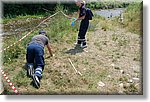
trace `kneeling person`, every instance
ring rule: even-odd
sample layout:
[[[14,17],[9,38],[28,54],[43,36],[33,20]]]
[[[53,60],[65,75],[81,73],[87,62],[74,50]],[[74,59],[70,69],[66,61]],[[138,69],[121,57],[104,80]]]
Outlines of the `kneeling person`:
[[[45,63],[44,62],[44,48],[46,45],[50,54],[50,56],[54,56],[52,54],[51,48],[48,37],[46,35],[46,31],[42,30],[38,32],[40,33],[39,34],[34,36],[29,44],[27,48],[26,61],[27,59],[27,74],[30,78],[31,76],[33,80],[33,82],[36,88],[40,88],[40,81],[42,78],[42,71],[43,73]],[[35,68],[34,70],[34,66],[35,64]]]

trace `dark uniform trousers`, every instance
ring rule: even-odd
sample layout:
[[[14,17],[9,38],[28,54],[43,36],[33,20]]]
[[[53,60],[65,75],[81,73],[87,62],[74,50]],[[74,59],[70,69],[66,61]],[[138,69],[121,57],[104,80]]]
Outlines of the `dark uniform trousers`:
[[[37,76],[40,78],[42,78],[42,72],[44,69],[44,64],[45,66],[44,61],[44,47],[43,47],[38,43],[31,43],[33,44],[29,44],[29,46],[27,48],[27,56],[26,54],[27,63],[28,65],[32,65],[35,64],[36,65],[35,74]]]
[[[78,44],[81,44],[86,45],[86,41],[85,36],[88,29],[89,24],[89,20],[84,19],[84,20],[81,21],[80,27],[78,35]]]

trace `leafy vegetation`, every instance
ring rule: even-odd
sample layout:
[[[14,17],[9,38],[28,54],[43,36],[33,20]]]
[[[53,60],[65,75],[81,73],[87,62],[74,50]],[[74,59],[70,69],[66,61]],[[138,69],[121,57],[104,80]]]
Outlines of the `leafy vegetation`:
[[[20,3],[22,4],[16,3],[18,4],[14,3],[8,4],[10,3],[6,3],[2,4],[4,5],[4,18],[14,18],[18,16],[34,15],[38,16],[36,15],[41,15],[46,16],[50,14],[53,14],[55,10],[55,9],[57,6],[59,4],[63,5],[64,9],[68,12],[66,13],[72,13],[78,10],[78,8],[75,3],[71,3],[70,1],[70,3],[66,2],[66,3],[55,3],[43,4],[45,3],[39,4],[34,4]],[[107,9],[120,8],[124,8],[128,6],[130,4],[127,2],[119,2],[116,1],[112,2],[90,2],[86,4],[87,7],[93,9]]]
[[[55,13],[55,9],[59,3],[41,4],[33,4],[29,3],[31,4],[24,3],[18,4],[14,3],[8,4],[10,3],[5,3],[3,4],[4,14],[4,18],[14,18],[18,16],[34,15],[40,15],[47,16],[47,15]],[[77,6],[74,5],[76,4],[70,3],[63,3],[65,4],[60,4],[64,6],[64,9],[67,9],[67,12],[73,12],[78,10]]]
[[[142,17],[143,13],[143,4],[141,3],[134,3],[130,5],[129,6],[124,14],[124,22],[123,23],[124,27],[125,27],[131,32],[132,32],[142,35],[143,33],[142,29],[143,31],[143,20],[142,22],[143,18],[142,19],[143,15]]]

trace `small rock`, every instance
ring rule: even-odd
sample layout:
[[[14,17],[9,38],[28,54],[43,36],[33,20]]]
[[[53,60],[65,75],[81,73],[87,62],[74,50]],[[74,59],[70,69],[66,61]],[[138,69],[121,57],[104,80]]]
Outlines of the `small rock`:
[[[111,76],[109,75],[106,77],[111,78]]]
[[[124,74],[124,70],[120,70],[121,74]]]
[[[123,87],[123,83],[120,83],[119,85],[122,89]]]
[[[131,84],[129,83],[124,83],[126,84],[122,87],[125,89],[129,88]]]
[[[82,69],[85,71],[86,69],[87,68]]]
[[[132,83],[134,81],[131,79],[127,81],[130,83]]]
[[[126,76],[131,76],[128,74],[126,74]]]
[[[131,84],[129,83],[125,83],[123,87],[125,89],[129,88]]]
[[[104,87],[106,85],[104,83],[100,81],[98,84],[99,87]]]
[[[137,82],[141,79],[137,78],[132,78],[134,82],[135,81]]]
[[[81,56],[80,54],[79,56]]]
[[[86,49],[85,52],[88,52]]]
[[[60,72],[61,76],[65,75],[67,73],[65,72]]]
[[[129,87],[130,85],[130,83],[126,83],[126,87]]]
[[[116,65],[113,63],[110,65],[113,67]]]

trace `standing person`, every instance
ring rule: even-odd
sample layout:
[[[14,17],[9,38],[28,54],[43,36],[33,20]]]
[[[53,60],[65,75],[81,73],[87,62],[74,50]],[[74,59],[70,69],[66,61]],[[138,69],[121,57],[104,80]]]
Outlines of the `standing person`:
[[[32,77],[33,81],[33,85],[34,84],[36,88],[40,88],[40,81],[42,78],[42,73],[44,69],[44,48],[46,45],[50,54],[51,57],[52,55],[53,57],[51,48],[48,37],[46,35],[46,31],[42,30],[38,32],[40,33],[39,34],[34,36],[29,44],[27,48],[26,61],[27,59],[27,76]],[[34,69],[34,64],[35,66],[35,72]]]
[[[85,37],[86,35],[86,33],[88,29],[89,24],[89,20],[87,16],[86,17],[86,12],[85,1],[81,0],[76,0],[76,2],[75,0],[76,4],[79,8],[79,16],[75,21],[81,20],[80,27],[78,35],[78,39],[76,43],[74,44],[79,45],[80,45],[81,48],[86,48],[87,46]]]

